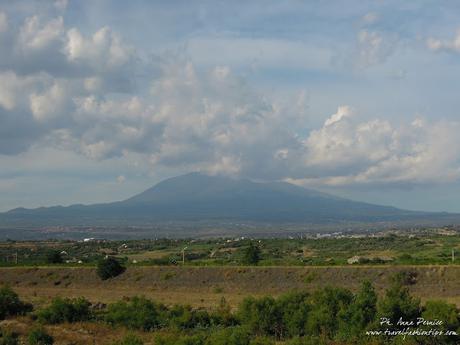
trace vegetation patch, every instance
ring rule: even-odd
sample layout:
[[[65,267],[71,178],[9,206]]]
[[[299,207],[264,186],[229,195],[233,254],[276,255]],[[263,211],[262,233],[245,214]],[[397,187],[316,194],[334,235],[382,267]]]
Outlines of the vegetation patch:
[[[90,304],[87,300],[83,298],[73,299],[64,299],[59,297],[52,300],[51,305],[41,310],[37,313],[37,317],[40,322],[51,324],[55,324],[65,322],[69,322],[86,321],[92,319],[92,313],[90,309]]]
[[[109,258],[102,259],[98,262],[97,267],[97,273],[99,277],[103,280],[107,280],[108,279],[113,278],[121,274],[125,271],[125,267],[121,265],[119,261],[116,259],[112,257],[107,257]]]
[[[6,286],[0,288],[0,320],[7,318],[12,316],[23,315],[28,312],[32,311],[32,305],[27,303],[22,302],[17,294],[10,288]]]

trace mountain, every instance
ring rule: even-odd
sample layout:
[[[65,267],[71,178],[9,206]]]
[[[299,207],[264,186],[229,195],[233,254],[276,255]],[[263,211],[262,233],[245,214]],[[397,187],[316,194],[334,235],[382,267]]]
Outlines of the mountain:
[[[123,201],[104,204],[45,207],[34,209],[17,208],[0,215],[0,225],[110,225],[122,224],[127,225],[154,224],[160,222],[190,222],[203,221],[217,222],[239,221],[273,223],[336,224],[350,222],[381,222],[402,221],[443,215],[403,210],[393,207],[377,205],[349,200],[283,182],[260,183],[244,179],[235,179],[219,176],[209,176],[197,173],[192,173],[168,179],[141,193]]]

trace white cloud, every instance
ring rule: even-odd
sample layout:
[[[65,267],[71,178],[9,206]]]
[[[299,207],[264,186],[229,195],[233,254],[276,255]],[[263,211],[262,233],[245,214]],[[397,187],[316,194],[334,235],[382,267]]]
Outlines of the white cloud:
[[[345,105],[346,106],[339,106],[337,113],[333,114],[330,118],[325,121],[325,126],[329,126],[342,120],[343,119],[352,115],[352,112],[350,107]]]
[[[444,40],[436,39],[431,37],[427,39],[427,46],[430,50],[435,51],[442,51],[442,50],[454,52],[459,53],[460,51],[460,31],[459,29],[453,39],[449,40]]]
[[[305,176],[302,182],[310,184],[342,185],[353,184],[402,184],[451,182],[460,179],[460,155],[455,148],[460,145],[460,140],[455,133],[460,129],[460,122],[439,122],[431,123],[418,118],[408,125],[394,126],[390,122],[378,119],[362,122],[358,122],[348,118],[342,118],[340,122],[336,122],[332,125],[325,125],[321,129],[311,132],[304,144],[308,152],[305,157],[306,171],[316,171],[317,175]]]
[[[373,65],[382,62],[387,55],[389,54],[388,49],[385,45],[384,37],[379,33],[375,31],[371,31],[364,29],[359,32],[358,35],[359,62],[365,67]]]
[[[23,77],[19,76],[12,71],[7,71],[5,72],[0,72],[0,106],[4,108],[5,110],[10,111],[14,110],[20,104],[25,102],[23,96],[30,90],[32,86],[40,82],[43,76],[31,76]]]
[[[26,19],[23,26],[21,28],[19,36],[19,40],[21,47],[25,50],[41,50],[46,48],[54,42],[59,41],[64,31],[63,18],[59,17],[48,22],[42,25],[42,24],[38,16],[34,16]]]
[[[67,32],[67,42],[65,48],[65,53],[70,61],[78,63],[86,63],[95,68],[112,68],[120,66],[128,62],[132,53],[132,49],[124,44],[118,34],[114,33],[109,27],[104,27],[94,33],[92,37],[86,38],[81,34],[79,30],[75,28],[71,29]]]
[[[45,121],[55,117],[59,114],[60,111],[65,111],[65,107],[68,97],[66,93],[65,86],[63,82],[55,82],[49,89],[44,92],[40,94],[34,92],[30,96],[30,107],[34,118],[38,121]]]
[[[454,149],[460,144],[456,134],[460,126],[458,122],[426,121],[419,117],[411,123],[396,124],[368,113],[367,120],[360,120],[351,106],[341,106],[320,125],[307,130],[310,98],[306,90],[296,91],[291,104],[283,104],[253,90],[232,64],[245,64],[256,61],[258,66],[277,66],[281,60],[290,67],[322,70],[330,67],[330,50],[302,42],[271,39],[248,39],[242,38],[206,39],[192,38],[189,43],[191,55],[203,64],[198,67],[182,54],[155,59],[148,64],[108,26],[89,35],[75,28],[67,30],[61,17],[46,21],[34,15],[28,18],[12,37],[16,39],[0,58],[2,64],[9,68],[0,72],[0,153],[13,155],[38,147],[57,147],[99,162],[135,155],[154,171],[168,169],[180,171],[199,170],[215,174],[229,174],[261,179],[291,179],[320,185],[421,183],[451,181],[459,178],[460,156]],[[382,62],[392,51],[392,40],[384,33],[366,28],[358,33],[359,61],[364,66]],[[134,61],[140,61],[147,80],[124,93],[113,87],[114,81],[130,77]],[[219,55],[232,55],[225,63],[215,63]],[[371,25],[376,19],[369,15],[363,20]],[[7,18],[0,15],[0,30]],[[447,44],[434,42],[433,47],[443,47]],[[18,47],[31,54],[18,54]],[[212,59],[209,50],[217,53]]]
[[[6,32],[8,29],[8,18],[6,14],[6,13],[0,11],[0,34]]]

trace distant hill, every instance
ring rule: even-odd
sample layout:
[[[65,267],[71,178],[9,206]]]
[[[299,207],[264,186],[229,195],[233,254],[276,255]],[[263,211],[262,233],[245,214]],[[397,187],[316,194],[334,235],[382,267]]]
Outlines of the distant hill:
[[[0,226],[11,225],[37,226],[48,225],[98,225],[122,223],[126,225],[153,224],[157,222],[232,221],[240,221],[275,223],[337,224],[349,222],[381,222],[404,221],[423,218],[442,217],[443,213],[430,213],[402,210],[394,207],[377,205],[349,200],[283,182],[260,183],[244,179],[235,179],[219,176],[209,176],[197,173],[192,173],[168,179],[141,193],[123,201],[103,204],[45,207],[34,209],[19,208],[0,214]]]

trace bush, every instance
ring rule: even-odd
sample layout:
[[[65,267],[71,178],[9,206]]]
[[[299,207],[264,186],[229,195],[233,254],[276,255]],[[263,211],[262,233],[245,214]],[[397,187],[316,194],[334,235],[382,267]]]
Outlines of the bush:
[[[355,295],[350,307],[339,314],[339,338],[345,341],[362,337],[364,330],[370,326],[375,320],[377,309],[376,305],[377,303],[377,295],[373,287],[369,281],[364,281],[357,295]]]
[[[242,327],[235,327],[233,328],[227,328],[210,334],[210,335],[206,340],[205,345],[250,345],[251,335],[249,331]]]
[[[439,320],[444,321],[442,325],[437,327],[438,330],[447,331],[453,331],[459,334],[460,332],[460,315],[457,309],[456,305],[447,303],[443,301],[427,301],[421,316],[426,320]],[[443,344],[457,344],[457,336],[441,336],[434,339],[419,339],[420,344],[428,344],[432,345]],[[422,327],[428,330],[433,327],[429,325],[423,325]]]
[[[121,325],[133,329],[139,329],[147,331],[152,330],[159,327],[161,322],[160,311],[163,307],[157,305],[153,302],[143,297],[134,297],[129,301],[120,301],[109,305],[105,319],[109,323],[113,325]]]
[[[261,251],[259,247],[252,242],[251,241],[249,245],[243,252],[243,261],[242,259],[243,264],[248,265],[257,265],[261,258]]]
[[[224,297],[222,296],[220,300],[219,304],[217,308],[211,315],[212,323],[215,325],[221,325],[225,327],[234,326],[236,325],[238,321],[237,321],[235,316],[233,315],[231,311],[231,307]]]
[[[407,321],[414,320],[420,316],[420,300],[412,297],[409,292],[408,288],[398,283],[394,283],[386,292],[384,298],[379,301],[378,306],[378,318],[389,318],[391,323],[395,326],[400,318]],[[406,326],[396,327],[397,328],[402,328]]]
[[[211,321],[209,314],[203,310],[195,310],[188,306],[178,305],[174,305],[168,312],[166,316],[170,327],[182,329],[205,328],[210,327]]]
[[[5,287],[0,288],[0,320],[4,319],[10,316],[23,315],[28,312],[32,310],[32,305],[21,301],[16,293],[10,288],[5,286]]]
[[[54,324],[65,322],[70,322],[86,321],[92,318],[92,314],[90,308],[90,304],[87,300],[83,298],[73,299],[63,299],[58,297],[52,300],[52,302],[50,306],[42,310],[37,313],[38,320],[45,323]]]
[[[46,262],[49,264],[58,264],[63,263],[63,260],[61,255],[59,251],[57,251],[53,250],[48,253],[46,257]]]
[[[204,337],[200,336],[201,335],[187,336],[182,336],[175,334],[170,334],[166,335],[157,335],[154,340],[154,344],[157,345],[204,345]]]
[[[125,271],[125,267],[124,267],[120,264],[118,260],[112,257],[108,257],[108,258],[100,260],[97,265],[97,273],[99,277],[103,280],[107,280],[107,279],[115,277],[121,274]]]
[[[7,331],[0,329],[0,345],[18,345],[18,338],[17,334]]]
[[[353,299],[353,295],[348,289],[327,287],[323,289],[316,291],[311,298],[312,307],[307,322],[307,330],[310,335],[323,336],[333,339],[338,329],[340,315],[348,309]]]
[[[128,334],[120,341],[114,343],[113,345],[143,345],[144,343],[141,338],[140,338],[134,334]]]
[[[48,334],[43,327],[39,327],[35,328],[29,333],[28,338],[28,345],[51,345],[55,342],[54,341],[53,337]]]
[[[257,299],[251,297],[244,299],[239,308],[238,317],[242,325],[247,326],[252,333],[256,335],[274,335],[279,336],[281,327],[282,317],[276,301],[273,297],[265,297],[258,299]]]

